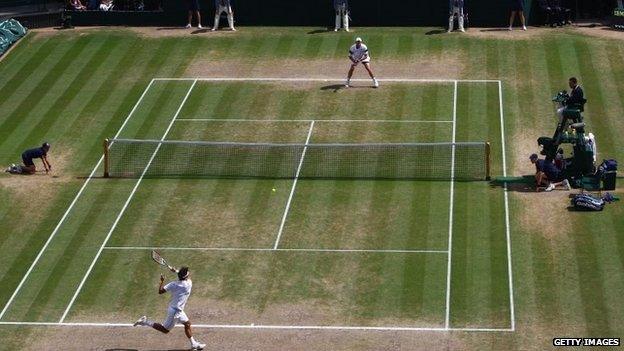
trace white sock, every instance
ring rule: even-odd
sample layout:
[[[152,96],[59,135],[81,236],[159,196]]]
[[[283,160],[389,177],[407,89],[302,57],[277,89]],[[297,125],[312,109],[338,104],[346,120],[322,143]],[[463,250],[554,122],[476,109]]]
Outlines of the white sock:
[[[191,336],[189,339],[191,343],[191,345],[193,345],[197,344],[197,342],[194,338],[194,337]]]
[[[234,29],[234,20],[233,15],[231,12],[227,15],[229,27],[232,29]]]

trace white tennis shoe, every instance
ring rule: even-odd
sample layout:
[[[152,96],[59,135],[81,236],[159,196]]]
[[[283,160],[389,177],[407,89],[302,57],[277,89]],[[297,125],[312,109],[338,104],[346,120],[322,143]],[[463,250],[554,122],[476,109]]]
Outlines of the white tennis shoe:
[[[554,183],[550,183],[548,187],[544,190],[547,192],[549,192],[555,189],[555,187]]]
[[[192,349],[195,350],[203,350],[205,347],[207,345],[199,342],[196,342],[196,343],[192,345]]]
[[[134,327],[139,326],[144,326],[147,320],[147,317],[145,316],[141,316],[133,325]]]

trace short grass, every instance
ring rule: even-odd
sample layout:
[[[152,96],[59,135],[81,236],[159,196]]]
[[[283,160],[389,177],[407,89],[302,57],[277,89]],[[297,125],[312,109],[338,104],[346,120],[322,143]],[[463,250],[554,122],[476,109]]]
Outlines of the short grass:
[[[323,76],[304,67],[342,58],[351,38],[347,35],[306,35],[307,29],[246,29],[235,36],[147,38],[122,30],[30,34],[0,65],[0,162],[16,162],[21,151],[48,139],[53,145],[52,160],[59,178],[0,176],[1,205],[0,268],[0,300],[4,306],[101,154],[101,140],[114,135],[153,77],[182,77],[196,72],[196,64],[211,59],[216,67],[240,65],[242,76],[258,74],[248,64],[264,67],[300,60],[299,76]],[[215,324],[294,324],[444,327],[447,254],[434,253],[247,251],[161,250],[177,264],[188,263],[194,270],[195,289],[188,309],[196,322]],[[442,333],[431,337],[443,348],[450,342],[471,349],[544,349],[552,337],[564,335],[617,336],[624,330],[618,291],[624,286],[621,206],[615,204],[599,215],[566,212],[567,197],[514,192],[510,195],[516,318],[515,333]],[[598,137],[600,156],[620,158],[624,88],[624,47],[619,42],[582,36],[569,31],[537,36],[526,40],[425,36],[425,29],[367,29],[363,31],[380,67],[385,60],[414,66],[416,77],[439,78],[418,74],[418,69],[458,56],[462,71],[450,78],[502,79],[509,173],[516,175],[530,173],[524,157],[535,150],[534,138],[550,134],[553,124],[549,96],[571,75],[579,76],[588,94],[587,121]],[[292,183],[288,180],[144,179],[65,321],[126,322],[145,312],[161,318],[165,301],[152,292],[159,272],[149,260],[148,250],[120,250],[123,246],[272,248]],[[336,90],[326,84],[299,83],[198,82],[167,138],[196,140],[305,142],[310,120],[451,120],[453,112],[453,84],[388,84],[379,89]],[[445,250],[448,246],[449,182],[302,180],[298,184],[279,246],[292,249]],[[502,189],[483,182],[456,182],[454,192],[450,327],[510,327],[509,289]],[[1,320],[58,322],[137,180],[133,179],[93,179]],[[498,84],[458,83],[456,141],[490,140],[493,144],[494,174],[502,174]],[[310,142],[409,142],[450,141],[451,123],[316,122]],[[120,136],[160,139],[191,85],[190,81],[157,81],[152,85]],[[2,327],[0,333],[13,349],[21,347],[20,340],[31,335],[35,340],[42,335],[38,329]],[[303,121],[261,122],[227,121],[247,118]],[[224,75],[208,66],[205,75]],[[216,121],[189,121],[200,118],[220,119]],[[126,348],[123,339],[114,344]]]

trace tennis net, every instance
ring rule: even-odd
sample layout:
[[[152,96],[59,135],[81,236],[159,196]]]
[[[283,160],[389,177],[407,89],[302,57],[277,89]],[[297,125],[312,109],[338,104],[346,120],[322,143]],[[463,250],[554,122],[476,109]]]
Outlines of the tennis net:
[[[105,144],[105,177],[198,177],[267,178],[341,178],[400,179],[477,180],[490,179],[490,148],[488,142],[367,144],[292,144],[141,140],[133,139],[106,139]]]

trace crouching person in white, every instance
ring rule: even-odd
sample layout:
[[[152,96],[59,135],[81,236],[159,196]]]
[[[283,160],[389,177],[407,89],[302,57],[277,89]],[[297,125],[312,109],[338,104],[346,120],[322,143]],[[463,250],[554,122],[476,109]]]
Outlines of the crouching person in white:
[[[448,31],[449,33],[453,31],[454,23],[454,16],[456,15],[458,19],[458,24],[460,32],[465,32],[464,25],[464,0],[449,0],[449,6],[450,10]]]
[[[341,27],[341,18],[342,20],[342,24],[344,28],[348,33],[349,29],[349,13],[348,0],[334,0],[334,7],[336,15],[335,18],[335,27],[334,31],[338,31]]]
[[[220,20],[221,14],[225,12],[227,16],[229,27],[232,31],[236,31],[234,24],[233,10],[231,5],[230,0],[215,0],[215,7],[216,9],[214,21],[214,25],[211,31],[215,31],[218,29]]]
[[[202,350],[206,345],[195,340],[192,334],[191,324],[184,310],[187,301],[191,293],[192,282],[189,278],[190,274],[188,267],[181,267],[177,274],[179,280],[170,282],[164,286],[164,277],[161,273],[158,293],[163,294],[168,292],[172,295],[170,300],[165,321],[161,324],[150,320],[144,315],[134,323],[134,326],[148,326],[161,332],[167,334],[178,322],[184,325],[185,334],[189,338],[192,350]]]

